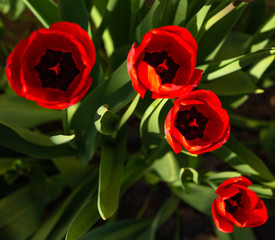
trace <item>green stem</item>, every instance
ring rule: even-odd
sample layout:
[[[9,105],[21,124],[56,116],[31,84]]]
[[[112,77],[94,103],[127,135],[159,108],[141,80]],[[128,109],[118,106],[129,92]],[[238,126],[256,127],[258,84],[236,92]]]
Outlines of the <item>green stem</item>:
[[[136,96],[124,114],[121,118],[121,120],[120,120],[118,129],[120,129],[127,121],[131,116],[135,110],[138,104],[140,97],[140,96],[138,93]]]
[[[67,135],[69,134],[69,129],[68,116],[68,112],[67,108],[65,109],[60,110],[62,111],[62,119],[64,134]]]

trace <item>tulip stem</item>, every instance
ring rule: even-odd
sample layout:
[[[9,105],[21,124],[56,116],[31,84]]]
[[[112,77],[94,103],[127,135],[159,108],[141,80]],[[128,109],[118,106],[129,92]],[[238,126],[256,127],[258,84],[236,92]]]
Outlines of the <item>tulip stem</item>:
[[[69,130],[68,117],[68,112],[67,108],[60,111],[62,111],[62,119],[64,134],[67,135],[69,134]]]

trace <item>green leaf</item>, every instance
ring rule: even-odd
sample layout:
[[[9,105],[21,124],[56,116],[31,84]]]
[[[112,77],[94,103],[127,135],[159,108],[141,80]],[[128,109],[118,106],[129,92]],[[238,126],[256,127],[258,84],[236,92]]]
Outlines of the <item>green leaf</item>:
[[[254,34],[250,42],[250,52],[254,52],[264,48],[268,43],[275,32],[275,13],[273,13],[267,20],[258,30],[256,34]]]
[[[71,156],[77,153],[71,149],[67,144],[55,145],[49,140],[49,138],[41,134],[33,132],[27,129],[22,128],[18,126],[13,126],[9,124],[3,123],[5,122],[0,122],[0,133],[1,131],[0,140],[0,146],[8,148],[20,153],[39,158],[48,158],[66,156]]]
[[[214,200],[217,196],[212,188],[206,186],[200,185],[193,183],[189,183],[188,186],[191,192],[187,194],[183,189],[182,187],[173,187],[172,190],[174,193],[184,201],[197,210],[210,216],[212,216],[211,207]]]
[[[23,1],[26,5],[32,12],[42,24],[43,26],[47,28],[52,24],[59,21],[58,9],[56,5],[53,1],[49,0],[38,0],[40,1],[34,0],[23,0]]]
[[[58,3],[58,8],[60,15],[62,21],[66,21],[76,23],[80,25],[83,29],[87,31],[88,27],[89,18],[87,10],[83,0],[59,0]]]
[[[259,120],[248,118],[234,114],[230,113],[230,123],[233,125],[247,129],[251,131],[259,131],[264,129],[262,128],[268,128],[275,127],[275,121],[271,121]]]
[[[42,213],[44,205],[39,199],[34,198],[30,190],[29,186],[22,188],[0,200],[0,238],[7,240],[21,240],[28,239],[38,227],[41,221],[42,217]]]
[[[155,238],[155,234],[158,228],[159,227],[166,221],[177,208],[179,201],[179,199],[174,195],[171,196],[171,197],[167,199],[160,209],[157,214],[154,218],[152,222],[149,226],[136,240],[145,240],[143,239],[150,240],[154,240]]]
[[[40,107],[35,103],[31,101],[25,99],[18,96],[12,96],[1,94],[0,97],[1,106],[0,111],[0,120],[8,123],[18,125],[23,127],[30,128],[52,121],[61,120],[61,112],[57,110],[48,109]]]
[[[158,147],[162,137],[164,136],[164,121],[167,114],[169,110],[172,106],[172,103],[166,99],[156,99],[147,109],[143,115],[141,120],[140,127],[140,131],[141,139],[145,148],[151,148]]]
[[[253,168],[265,179],[269,181],[274,181],[275,179],[273,175],[263,161],[256,155],[247,148],[241,143],[234,138],[232,136],[227,143],[226,146],[227,147],[232,151],[236,153],[242,160]]]
[[[94,197],[86,203],[77,213],[74,217],[68,229],[66,236],[66,240],[71,240],[78,239],[84,234],[100,219],[100,215],[98,211],[97,204],[97,197]]]
[[[127,163],[123,172],[120,194],[123,194],[127,190],[143,176],[146,170],[148,170],[152,163],[166,153],[167,149],[167,145],[166,140],[163,140],[159,147],[152,152],[145,160],[145,156],[138,156],[134,155]],[[92,198],[78,213],[75,217],[73,222],[72,222],[67,234],[67,240],[73,240],[77,237],[82,236],[85,232],[91,228],[100,217],[97,208],[97,198]]]
[[[53,161],[55,165],[60,172],[64,179],[72,189],[76,188],[90,173],[90,169],[82,162],[77,158],[75,157],[64,157],[62,158],[54,158]]]
[[[106,105],[102,105],[97,111],[97,112],[95,115],[95,119],[94,123],[97,130],[101,133],[105,135],[110,135],[116,132],[118,128],[119,121],[119,117],[114,113],[108,110],[108,106]]]
[[[78,239],[79,240],[91,240],[89,239],[98,240],[125,240],[134,239],[137,235],[141,231],[147,226],[150,221],[151,220],[141,220],[132,219],[128,220],[122,220],[95,228],[90,231],[85,235]],[[70,239],[65,239],[68,240]]]
[[[126,151],[126,143],[125,136],[123,131],[118,134],[117,138],[112,141],[103,144],[101,152],[99,183],[98,206],[99,213],[104,220],[111,217],[114,214],[118,207],[118,203],[119,199],[120,189],[122,174],[124,168],[124,164]]]
[[[234,227],[234,231],[232,233],[234,239],[242,239],[257,240],[256,235],[255,237],[254,231],[250,228],[242,228]]]
[[[174,18],[173,25],[183,26],[184,21],[185,22],[187,15],[188,4],[188,0],[179,0],[178,3],[178,4]]]
[[[211,7],[213,2],[213,0],[208,0],[205,5],[190,19],[186,26],[186,28],[190,31],[192,35],[196,38],[197,35],[202,26],[203,23],[207,15],[207,14]]]
[[[270,160],[275,163],[275,124],[274,122],[274,126],[269,128],[267,128],[261,131],[260,136],[261,142],[263,147],[266,151],[268,155]]]
[[[241,16],[246,7],[246,4],[242,3],[235,8],[212,26],[202,35],[201,36],[198,42],[199,47],[197,59],[198,59],[198,64],[202,64],[201,63],[206,61],[213,60],[225,40],[230,32]]]
[[[259,173],[250,166],[243,161],[241,159],[238,155],[230,150],[224,145],[222,147],[212,152],[214,154],[239,172],[243,175],[255,176],[258,177],[259,175]]]
[[[158,0],[156,0],[148,13],[143,19],[137,27],[136,30],[136,38],[139,43],[141,42],[144,34],[148,32],[152,29],[154,28],[153,25],[153,21],[154,15],[157,9],[160,4],[160,1]]]
[[[195,169],[191,168],[182,168],[180,171],[180,175],[183,185],[185,184],[183,183],[189,182],[190,182],[190,181],[195,183],[198,184],[199,177],[198,173]]]
[[[18,18],[23,12],[25,8],[25,6],[23,2],[24,1],[18,0],[11,0],[9,1],[10,3],[8,12],[8,16],[10,17],[14,20]]]
[[[134,112],[138,104],[140,97],[140,96],[138,93],[132,102],[123,115],[120,120],[119,123],[118,129],[122,127],[124,125]]]
[[[213,80],[226,75],[230,73],[232,73],[251,64],[255,63],[271,55],[275,55],[275,48],[269,48],[271,49],[266,49],[262,50],[242,56],[241,56],[231,59],[224,60],[220,62],[208,65],[207,66],[204,73],[202,77],[202,81],[209,80],[207,81]]]
[[[178,181],[179,179],[179,174],[180,168],[177,161],[175,154],[173,151],[168,151],[168,152],[155,161],[152,166],[152,170],[154,170],[160,178],[161,180],[169,183]]]
[[[268,181],[274,181],[274,177],[265,164],[261,159],[247,148],[241,143],[239,142],[231,136],[229,140],[223,147],[213,152],[223,159],[228,163],[234,168],[243,173],[254,175],[256,175],[256,177],[260,177],[260,179]],[[243,169],[240,167],[244,164],[245,164],[250,167],[250,169],[246,167]]]
[[[48,238],[46,238],[50,240],[63,239],[68,229],[70,224],[73,220],[78,211],[80,210],[87,200],[91,198],[95,193],[97,189],[97,185],[96,185],[98,174],[94,172],[89,176],[89,177],[84,180],[66,200],[63,204],[64,204],[65,209],[61,209],[63,210],[62,214]]]
[[[74,133],[73,135],[63,135],[59,134],[61,135],[55,135],[50,137],[50,139],[53,143],[57,145],[67,143],[71,141],[75,138],[75,137]]]
[[[108,11],[111,13],[110,20],[109,18],[108,30],[110,33],[110,37],[112,42],[115,49],[123,46],[129,44],[129,42],[131,35],[130,30],[131,26],[131,1],[117,0],[109,0],[107,6]],[[103,35],[106,34],[106,29],[104,33]]]
[[[234,58],[234,57],[242,55],[246,53],[247,43],[249,40],[251,36],[243,32],[230,32],[224,43],[220,49],[215,57],[215,60],[213,61],[221,61],[225,59],[227,59]]]
[[[236,109],[240,107],[248,98],[248,95],[246,95],[240,94],[242,95],[225,96],[220,96],[220,99],[225,109]]]
[[[96,130],[92,123],[93,123],[94,117],[98,108],[104,104],[106,104],[109,106],[109,110],[115,112],[119,110],[125,106],[134,98],[135,94],[127,71],[126,60],[111,76],[111,77],[103,82],[89,93],[86,97],[83,102],[79,107],[72,118],[71,123],[71,129],[75,129],[76,138],[79,143],[83,149],[83,155],[84,161],[88,162],[90,159],[95,149]]]
[[[254,76],[257,79],[255,80],[259,80],[262,76],[264,73],[269,67],[273,62],[275,59],[275,54],[268,56],[265,58],[261,60],[252,67],[249,71],[250,75]]]
[[[257,197],[264,198],[273,198],[275,197],[274,194],[274,190],[264,186],[260,185],[253,184],[248,188],[255,192],[259,196]]]
[[[114,19],[114,11],[115,9],[119,11],[119,9],[116,9],[116,5],[117,5],[122,2],[118,0],[109,0],[106,5],[105,1],[99,1],[103,3],[97,4],[95,4],[97,10],[99,10],[100,14],[94,9],[93,13],[93,19],[99,24],[95,36],[94,41],[96,48],[97,46],[99,47],[103,38],[104,33],[107,28],[111,23],[112,21],[116,23],[118,19]],[[108,39],[112,42],[113,44],[113,39]],[[129,3],[128,1],[126,5],[130,4]],[[106,6],[106,9],[104,9],[105,7],[103,6]],[[110,30],[112,30],[111,28],[110,26]],[[101,17],[101,22],[100,20]],[[110,37],[112,36],[107,36]],[[102,17],[103,15],[103,19]],[[100,25],[99,23],[100,21]]]
[[[153,28],[157,28],[163,26],[171,25],[173,22],[174,17],[176,12],[177,4],[178,1],[176,0],[160,0],[160,3],[154,13],[153,20]]]
[[[217,95],[222,96],[231,96],[243,94],[249,94],[258,92],[262,92],[262,90],[257,88],[257,87],[254,82],[252,77],[250,75],[243,71],[239,70],[239,71],[234,72],[225,76],[218,78],[212,81],[204,82],[200,83],[199,87],[203,89],[210,90],[216,93]]]
[[[94,194],[97,188],[97,182],[98,174],[91,173],[84,181],[80,183],[78,187],[68,196],[66,200],[53,210],[49,216],[42,224],[31,240],[40,240],[45,239],[50,240],[54,240],[63,238],[70,223],[74,217],[77,211],[79,210],[86,200]]]
[[[242,175],[238,172],[232,171],[223,171],[225,172],[220,172],[211,174],[208,176],[206,176],[205,180],[215,181],[216,182],[221,183],[227,179],[240,176]]]

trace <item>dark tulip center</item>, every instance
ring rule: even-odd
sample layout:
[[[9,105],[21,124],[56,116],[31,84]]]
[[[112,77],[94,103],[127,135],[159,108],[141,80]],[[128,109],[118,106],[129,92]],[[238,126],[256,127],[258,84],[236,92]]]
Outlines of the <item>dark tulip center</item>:
[[[47,88],[58,89],[66,92],[69,86],[80,72],[75,63],[72,57],[72,52],[65,52],[47,49],[45,54],[41,57],[40,61],[34,68],[37,73],[40,80],[43,88]]]
[[[194,140],[197,138],[203,138],[205,128],[208,121],[208,119],[200,112],[195,108],[197,107],[192,106],[189,110],[179,111],[177,114],[175,122],[175,126],[180,132],[187,140]]]
[[[238,193],[232,197],[224,201],[226,205],[226,211],[230,213],[231,214],[233,214],[238,208],[239,207],[244,207],[241,204],[241,198],[242,194],[240,192]]]
[[[161,52],[152,52],[154,53],[145,52],[145,54],[143,60],[153,67],[154,67],[158,75],[160,76],[162,84],[168,83],[172,83],[173,79],[174,79],[179,68],[179,65],[175,63],[172,57],[169,57],[167,51],[163,51]]]

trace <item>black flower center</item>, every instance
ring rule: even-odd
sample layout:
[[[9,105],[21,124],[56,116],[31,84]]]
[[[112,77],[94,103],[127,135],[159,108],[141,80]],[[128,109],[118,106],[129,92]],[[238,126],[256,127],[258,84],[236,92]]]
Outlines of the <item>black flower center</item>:
[[[201,113],[197,111],[196,107],[192,106],[190,110],[179,111],[176,117],[175,126],[180,132],[187,140],[194,140],[197,138],[203,138],[205,128],[208,121],[208,119]]]
[[[232,197],[224,201],[226,205],[226,211],[230,213],[231,214],[233,214],[238,208],[239,207],[244,207],[241,204],[241,198],[242,194],[240,192],[238,193]]]
[[[172,83],[173,79],[174,79],[179,68],[179,65],[175,63],[173,59],[169,57],[167,51],[163,51],[161,52],[152,52],[154,53],[145,52],[145,54],[143,60],[153,67],[154,67],[159,76],[160,76],[162,84],[168,83]]]
[[[69,86],[80,72],[75,63],[72,57],[72,52],[65,52],[47,49],[45,54],[41,58],[39,64],[33,67],[37,73],[40,80],[43,88],[47,88],[58,89],[66,92]]]

